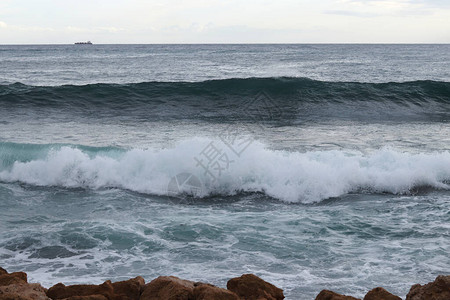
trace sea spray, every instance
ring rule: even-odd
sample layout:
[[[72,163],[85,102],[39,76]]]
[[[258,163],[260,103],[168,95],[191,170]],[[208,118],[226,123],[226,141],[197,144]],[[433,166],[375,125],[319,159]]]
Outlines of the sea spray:
[[[120,188],[147,194],[163,195],[167,193],[167,186],[173,176],[185,172],[195,175],[204,184],[204,191],[196,197],[207,197],[213,195],[231,195],[243,192],[261,192],[281,201],[309,203],[356,192],[375,193],[409,194],[423,187],[430,187],[436,189],[449,189],[450,171],[450,152],[411,153],[385,148],[364,154],[360,152],[343,150],[296,152],[270,150],[263,143],[255,142],[216,180],[212,180],[204,170],[196,165],[194,158],[212,140],[204,138],[195,138],[180,142],[173,148],[159,149],[155,148],[139,149],[97,149],[98,153],[75,146],[47,146],[47,155],[43,159],[40,150],[26,158],[4,164],[0,173],[0,180],[4,182],[19,182],[40,186],[58,186],[72,188],[98,189],[105,188]],[[213,140],[219,144],[221,140]],[[180,189],[180,193],[187,192]]]

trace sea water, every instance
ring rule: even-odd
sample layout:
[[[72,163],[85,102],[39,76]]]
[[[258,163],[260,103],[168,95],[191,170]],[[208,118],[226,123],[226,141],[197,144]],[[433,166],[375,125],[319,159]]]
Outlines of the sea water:
[[[34,46],[0,46],[0,265],[10,271],[26,271],[30,279],[49,287],[58,282],[70,284],[121,280],[140,275],[148,281],[160,275],[174,275],[185,279],[208,282],[224,287],[228,279],[251,272],[283,289],[287,299],[313,299],[323,288],[360,297],[378,285],[404,297],[412,284],[432,281],[438,274],[448,274],[450,262],[450,45],[38,45]]]

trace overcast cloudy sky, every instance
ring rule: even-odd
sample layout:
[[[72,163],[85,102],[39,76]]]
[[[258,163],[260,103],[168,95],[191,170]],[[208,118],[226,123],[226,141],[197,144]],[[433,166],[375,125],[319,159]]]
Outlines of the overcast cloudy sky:
[[[0,44],[47,43],[71,43],[78,41],[90,40],[96,43],[284,43],[381,43],[450,43],[450,0],[239,0],[68,0],[0,0]]]

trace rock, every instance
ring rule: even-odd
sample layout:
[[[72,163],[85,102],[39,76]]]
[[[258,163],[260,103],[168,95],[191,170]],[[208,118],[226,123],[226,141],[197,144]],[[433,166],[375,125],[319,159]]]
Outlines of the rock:
[[[316,296],[315,300],[360,300],[360,299],[349,296],[342,295],[328,290],[323,290]]]
[[[217,300],[239,300],[239,297],[234,293],[225,289],[220,288],[209,284],[201,283],[196,283],[193,291],[193,295],[195,300],[208,300],[212,299]]]
[[[47,291],[47,296],[53,299],[63,299],[76,296],[103,296],[108,299],[113,299],[114,290],[111,281],[107,281],[100,285],[76,285],[66,286],[61,283],[56,284]]]
[[[119,297],[122,300],[139,300],[140,298],[141,293],[145,285],[145,279],[139,276],[128,280],[112,283],[115,298]]]
[[[406,297],[406,300],[446,300],[450,299],[450,276],[444,276],[440,275],[434,281],[424,285],[417,284],[412,286],[409,292]]]
[[[21,296],[17,294],[0,294],[0,300],[32,300],[32,298]]]
[[[31,284],[27,283],[27,274],[23,272],[14,272],[9,274],[4,268],[0,268],[0,300],[46,300],[50,299],[46,296],[45,289],[39,284]]]
[[[193,299],[194,282],[186,280],[183,280],[173,276],[160,276],[149,283],[145,286],[141,295],[140,300],[189,300]]]
[[[362,299],[365,300],[402,300],[401,298],[388,292],[388,291],[381,287],[377,287],[368,292],[364,298]]]
[[[48,296],[53,299],[78,300],[139,300],[145,281],[141,276],[124,281],[112,283],[109,280],[100,285],[77,285],[65,286],[64,284],[60,283],[50,288],[47,292]]]
[[[27,274],[23,272],[15,272],[8,274],[8,273],[1,275],[0,276],[0,286],[6,286],[12,284],[18,284],[27,283]]]
[[[36,283],[30,284],[23,282],[13,284],[6,286],[0,286],[0,299],[3,300],[51,300],[46,296],[45,289],[41,285]]]
[[[284,299],[283,291],[275,286],[252,274],[245,274],[240,277],[230,279],[227,283],[227,289],[236,294],[240,299],[251,300],[280,300]]]
[[[91,295],[87,296],[72,296],[68,298],[64,298],[64,300],[108,300],[108,298],[102,295]]]

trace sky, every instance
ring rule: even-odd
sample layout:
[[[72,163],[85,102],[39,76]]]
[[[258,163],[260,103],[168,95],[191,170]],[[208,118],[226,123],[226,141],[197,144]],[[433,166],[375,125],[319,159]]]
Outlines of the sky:
[[[63,0],[0,0],[0,44],[71,44],[77,41],[91,40],[95,44],[146,43],[450,43],[450,0],[251,0]]]

